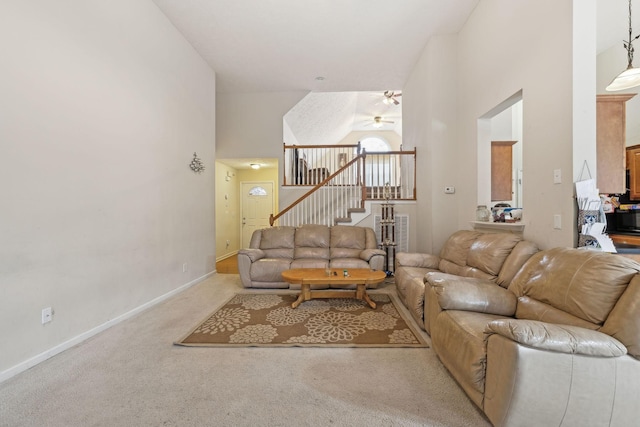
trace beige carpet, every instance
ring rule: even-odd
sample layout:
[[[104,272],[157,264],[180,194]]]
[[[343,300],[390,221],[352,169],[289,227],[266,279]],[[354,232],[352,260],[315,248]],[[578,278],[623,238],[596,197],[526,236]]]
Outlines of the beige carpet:
[[[238,275],[217,274],[175,296],[0,384],[0,427],[146,426],[187,427],[217,426],[224,427],[311,427],[322,426],[345,427],[487,427],[491,425],[450,376],[431,348],[375,348],[237,347],[203,348],[172,345],[176,339],[237,293],[245,291]],[[394,284],[382,283],[374,293],[395,293]],[[430,338],[422,332],[428,343]]]
[[[318,299],[304,302],[294,309],[290,306],[296,299],[296,294],[254,293],[238,293],[224,305],[209,316],[184,337],[175,344],[191,346],[235,346],[366,347],[428,347],[425,341],[409,324],[400,313],[394,296],[386,294],[372,294],[371,298],[378,305],[372,310],[364,301],[350,298],[340,298]]]

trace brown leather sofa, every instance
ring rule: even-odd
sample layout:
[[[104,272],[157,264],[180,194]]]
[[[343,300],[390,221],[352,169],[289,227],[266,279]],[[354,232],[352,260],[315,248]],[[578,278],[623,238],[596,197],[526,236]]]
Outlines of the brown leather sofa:
[[[432,347],[441,361],[475,404],[482,409],[494,426],[631,426],[640,423],[640,264],[618,255],[583,249],[555,248],[533,254],[512,279],[507,289],[491,280],[459,276],[440,272],[432,272],[425,275],[427,307],[425,316],[430,318]]]
[[[294,268],[324,268],[328,267],[341,269],[358,268],[369,268],[375,270],[382,270],[384,262],[385,252],[378,247],[374,230],[368,227],[350,226],[337,226],[329,227],[324,225],[309,224],[298,227],[275,227],[256,230],[252,235],[249,248],[241,249],[238,254],[238,266],[242,285],[248,288],[299,288],[299,285],[290,285],[281,278],[282,271]],[[318,289],[323,285],[313,285],[312,289]]]
[[[425,285],[424,281],[426,273],[436,271],[467,277],[476,277],[494,282],[504,287],[508,286],[516,273],[528,258],[539,250],[537,246],[517,235],[508,233],[484,233],[468,230],[460,230],[450,236],[438,255],[415,253],[397,253],[395,261],[395,281],[399,297],[419,325],[430,333],[430,319],[425,314]]]

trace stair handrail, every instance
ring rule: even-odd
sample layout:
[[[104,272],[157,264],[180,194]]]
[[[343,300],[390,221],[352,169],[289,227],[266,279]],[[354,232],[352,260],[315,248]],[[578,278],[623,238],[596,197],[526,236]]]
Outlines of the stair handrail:
[[[293,167],[294,174],[297,174],[298,168],[302,167],[297,163],[301,160],[306,163],[306,158],[296,159],[290,159],[287,152],[290,150],[298,151],[296,150],[320,149],[325,150],[340,150],[339,153],[346,154],[349,149],[355,149],[355,154],[358,155],[361,153],[362,149],[360,141],[355,144],[346,144],[342,145],[332,144],[293,145],[288,145],[283,142],[283,147],[285,163],[285,170],[288,158],[290,162],[294,162]],[[283,186],[294,185],[306,185],[306,181],[302,183],[298,182],[299,177],[294,176],[292,184],[288,183],[287,176],[287,172],[286,169],[283,178]],[[342,166],[338,166],[339,169]]]
[[[357,162],[366,157],[366,154],[363,149],[363,152],[352,159],[339,169],[320,182],[284,209],[276,214],[277,215],[270,214],[269,220],[270,226],[274,225],[275,221],[291,210],[325,185],[334,178],[342,173],[352,165]],[[364,200],[365,194],[361,191],[361,206],[364,206]],[[359,172],[355,182],[361,182],[361,176]]]

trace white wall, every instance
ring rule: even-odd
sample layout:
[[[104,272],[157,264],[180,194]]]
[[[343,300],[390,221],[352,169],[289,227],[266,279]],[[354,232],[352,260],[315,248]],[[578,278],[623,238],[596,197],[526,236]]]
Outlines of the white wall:
[[[484,0],[480,3],[460,34],[459,43],[459,60],[460,152],[469,154],[461,157],[460,170],[476,171],[475,151],[477,138],[475,124],[478,118],[520,90],[523,98],[523,139],[528,142],[523,146],[523,198],[525,237],[538,243],[541,247],[572,246],[574,233],[572,167],[572,91],[573,87],[572,60],[572,1],[539,0],[535,1]],[[476,204],[489,204],[489,200],[475,200],[476,191],[472,186],[462,186],[459,225],[466,226],[473,219]],[[565,226],[560,230],[553,229],[553,214],[561,214]],[[553,169],[560,169],[565,173],[562,184],[553,184]],[[542,32],[540,22],[545,22]]]
[[[216,230],[215,234],[216,250],[216,262],[235,254],[239,250],[240,246],[240,182],[238,174],[238,170],[216,160],[215,165],[215,206]]]
[[[309,92],[303,91],[292,92],[236,93],[218,93],[216,100],[216,121],[218,125],[216,129],[216,156],[221,159],[230,158],[235,159],[240,158],[278,157],[279,161],[278,177],[283,177],[284,166],[283,153],[283,116]],[[296,200],[301,195],[285,187],[279,186],[279,207],[281,208]]]
[[[275,153],[279,153],[279,157],[282,161],[283,145],[283,116],[308,93],[304,91],[294,92],[235,93],[218,93],[216,100],[217,107],[216,112],[218,126],[216,130],[216,154],[218,158],[241,158],[274,157]]]
[[[424,50],[403,89],[403,146],[405,150],[417,149],[416,185],[417,191],[416,211],[421,213],[412,232],[412,239],[416,239],[416,249],[421,252],[437,252],[450,234],[457,230],[459,226],[457,222],[460,186],[474,178],[465,174],[458,164],[457,129],[456,65],[457,37],[452,35],[432,38]],[[456,194],[444,194],[444,186],[456,186]]]
[[[2,198],[0,217],[0,280],[2,291],[0,302],[0,379],[7,377],[80,336],[204,276],[214,268],[215,75],[151,1],[78,1],[14,0],[0,3],[0,122],[0,182]],[[188,166],[195,151],[208,169],[195,175]],[[54,307],[53,322],[43,326],[40,318],[43,307]]]
[[[426,214],[423,225],[419,225],[418,232],[428,250],[430,240],[439,251],[443,233],[470,227],[469,222],[474,219],[476,204],[491,204],[478,195],[478,119],[522,89],[523,96],[524,184],[524,236],[543,248],[573,245],[575,232],[575,203],[573,199],[574,159],[574,127],[584,123],[580,137],[584,144],[584,153],[575,153],[576,158],[595,152],[595,81],[589,70],[581,79],[574,79],[574,62],[588,55],[595,57],[595,46],[587,46],[580,52],[574,52],[573,42],[595,25],[573,26],[574,13],[584,13],[588,19],[595,0],[579,1],[535,0],[481,0],[455,41],[442,38],[432,39],[417,64],[403,92],[404,144],[408,146],[425,147],[418,155],[422,168],[418,169],[419,211]],[[580,113],[579,119],[574,119],[574,97],[577,93],[594,101]],[[456,195],[442,196],[443,185],[456,185]],[[563,180],[561,184],[553,184],[553,169],[562,169]],[[553,214],[561,215],[563,225],[561,231],[553,228]],[[451,52],[458,53],[455,62],[451,60]]]

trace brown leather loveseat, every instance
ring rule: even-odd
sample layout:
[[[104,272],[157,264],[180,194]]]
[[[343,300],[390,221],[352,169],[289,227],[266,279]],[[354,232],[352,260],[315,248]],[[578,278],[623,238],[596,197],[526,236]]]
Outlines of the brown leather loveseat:
[[[241,280],[244,287],[259,288],[293,288],[300,285],[290,285],[282,279],[281,272],[294,268],[323,268],[327,267],[343,269],[356,268],[368,268],[381,271],[384,262],[385,252],[378,247],[374,230],[368,227],[350,226],[329,226],[314,224],[307,224],[299,227],[283,226],[256,230],[252,236],[249,248],[241,249],[238,254],[238,267]]]

